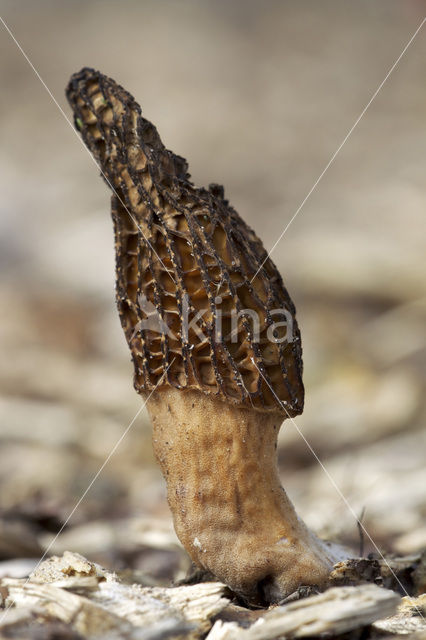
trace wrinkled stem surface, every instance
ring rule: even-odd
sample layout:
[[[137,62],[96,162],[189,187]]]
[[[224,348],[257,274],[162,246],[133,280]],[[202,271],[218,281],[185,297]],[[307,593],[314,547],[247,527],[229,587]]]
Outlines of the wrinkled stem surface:
[[[169,503],[172,511],[177,535],[195,563],[210,572],[244,597],[268,603],[277,601],[296,590],[301,585],[320,585],[325,583],[333,564],[338,560],[326,545],[310,532],[299,518],[279,481],[276,462],[276,441],[282,418],[280,414],[238,408],[198,391],[181,391],[171,388],[155,391],[147,404],[153,423],[153,441],[155,453],[167,482]]]

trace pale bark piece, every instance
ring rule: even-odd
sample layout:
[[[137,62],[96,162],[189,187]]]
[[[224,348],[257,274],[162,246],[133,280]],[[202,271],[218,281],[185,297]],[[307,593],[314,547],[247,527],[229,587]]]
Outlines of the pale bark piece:
[[[53,556],[45,560],[31,572],[30,578],[36,582],[51,583],[63,580],[65,578],[75,577],[78,578],[85,578],[92,577],[96,579],[105,577],[107,572],[94,563],[89,561],[80,554],[73,552],[65,551],[61,557]]]
[[[356,587],[348,587],[332,588],[321,594],[280,607],[271,610],[247,629],[240,628],[235,622],[227,623],[217,621],[208,635],[206,640],[271,640],[279,636],[306,637],[324,633],[331,635],[338,635],[370,624],[376,620],[392,615],[396,610],[401,597],[391,591],[385,590],[374,585],[364,585]]]
[[[422,594],[416,598],[404,597],[401,602],[395,615],[383,620],[376,621],[373,626],[382,632],[388,632],[394,634],[423,633],[426,638],[426,594]]]
[[[9,595],[5,602],[6,606],[33,608],[43,612],[47,618],[55,618],[69,625],[78,632],[87,636],[99,636],[104,635],[113,630],[124,629],[128,631],[131,627],[130,623],[113,614],[103,607],[92,602],[87,598],[68,591],[53,584],[46,584],[16,579],[3,579],[2,584],[7,590]]]
[[[45,561],[34,571],[29,580],[8,578],[2,580],[0,584],[8,613],[0,623],[0,629],[12,626],[18,627],[33,617],[41,616],[45,620],[58,620],[85,637],[120,637],[131,638],[182,637],[196,639],[207,633],[212,625],[211,618],[218,615],[230,602],[224,595],[226,587],[220,583],[209,583],[171,588],[149,588],[121,583],[114,574],[108,572],[78,554],[68,552],[60,557],[53,557]],[[15,613],[22,610],[23,614]]]
[[[196,638],[202,633],[206,633],[211,627],[210,619],[220,613],[227,606],[229,599],[222,597],[226,587],[221,583],[205,583],[189,586],[170,588],[131,586],[122,584],[115,580],[109,579],[99,585],[99,591],[92,596],[93,601],[97,602],[112,612],[129,621],[136,626],[154,626],[159,619],[167,619],[174,618],[177,624],[185,621],[191,624]]]

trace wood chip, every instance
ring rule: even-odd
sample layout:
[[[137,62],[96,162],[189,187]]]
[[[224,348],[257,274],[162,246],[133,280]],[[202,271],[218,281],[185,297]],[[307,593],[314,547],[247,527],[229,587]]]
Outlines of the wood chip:
[[[34,571],[29,580],[5,578],[0,582],[0,587],[4,593],[7,614],[0,622],[0,631],[12,627],[16,616],[16,626],[20,628],[23,621],[29,620],[32,613],[47,620],[56,620],[69,626],[71,630],[81,634],[85,637],[153,639],[159,637],[183,637],[196,640],[209,631],[212,625],[211,618],[217,615],[228,605],[229,600],[223,596],[226,588],[222,583],[209,583],[171,588],[151,588],[121,583],[115,574],[107,572],[78,554],[67,552],[62,556],[49,558]],[[17,614],[22,609],[24,616]]]
[[[269,611],[248,629],[243,629],[234,622],[228,623],[217,621],[208,635],[206,640],[267,640],[283,635],[289,635],[293,637],[306,637],[324,633],[336,635],[365,626],[381,618],[385,618],[394,613],[400,600],[399,596],[391,591],[385,590],[373,585],[363,585],[356,587],[348,587],[332,588],[321,594],[304,599]]]
[[[417,598],[405,597],[402,599],[396,614],[389,618],[375,622],[373,626],[376,629],[394,634],[399,634],[418,633],[422,632],[426,635],[426,594],[423,594]]]

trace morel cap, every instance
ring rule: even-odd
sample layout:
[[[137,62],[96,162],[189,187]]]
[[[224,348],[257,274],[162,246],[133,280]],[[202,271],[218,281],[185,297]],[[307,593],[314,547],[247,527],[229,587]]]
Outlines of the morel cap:
[[[295,316],[295,308],[272,261],[268,257],[261,241],[224,198],[223,187],[213,184],[208,189],[196,188],[190,180],[186,161],[165,148],[154,126],[141,116],[141,109],[132,96],[114,81],[91,69],[85,68],[72,77],[67,89],[67,97],[73,109],[76,125],[96,159],[113,193],[112,202],[117,258],[117,297],[120,316],[135,367],[135,386],[137,390],[151,390],[157,385],[200,390],[208,394],[214,394],[238,405],[295,415],[302,412],[304,393],[302,379],[301,339]]]

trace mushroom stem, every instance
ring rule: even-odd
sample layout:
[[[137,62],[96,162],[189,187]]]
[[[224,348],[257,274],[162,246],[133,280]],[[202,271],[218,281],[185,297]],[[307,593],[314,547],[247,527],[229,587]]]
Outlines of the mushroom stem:
[[[301,585],[324,585],[333,566],[340,558],[310,531],[297,515],[279,480],[276,461],[277,438],[282,418],[281,414],[237,407],[197,390],[181,390],[167,388],[154,391],[147,405],[153,424],[153,441],[155,453],[167,483],[168,499],[178,537],[196,565],[209,571],[246,599],[263,603],[276,602],[293,592]]]

